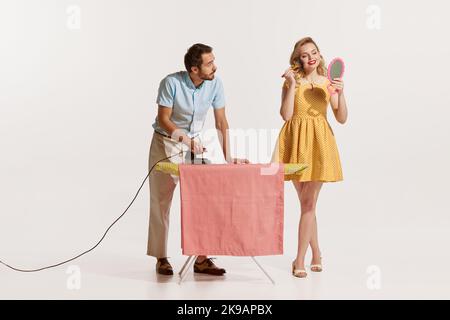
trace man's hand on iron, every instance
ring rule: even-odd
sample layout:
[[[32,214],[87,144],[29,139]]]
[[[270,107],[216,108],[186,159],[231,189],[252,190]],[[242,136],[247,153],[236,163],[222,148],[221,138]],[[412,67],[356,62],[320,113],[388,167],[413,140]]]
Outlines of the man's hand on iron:
[[[193,154],[200,154],[204,152],[206,152],[206,148],[205,148],[199,143],[193,140],[191,140],[191,149],[190,149]]]

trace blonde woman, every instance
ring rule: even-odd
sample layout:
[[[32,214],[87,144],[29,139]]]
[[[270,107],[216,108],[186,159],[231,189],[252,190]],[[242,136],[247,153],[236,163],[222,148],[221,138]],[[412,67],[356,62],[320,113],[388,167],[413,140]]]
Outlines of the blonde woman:
[[[316,272],[322,271],[322,259],[318,239],[316,214],[315,210],[320,190],[324,182],[334,182],[343,180],[342,168],[334,134],[327,120],[327,108],[330,103],[335,117],[339,123],[344,124],[347,119],[347,107],[344,95],[344,85],[342,79],[337,78],[330,81],[326,76],[327,72],[324,60],[316,43],[309,37],[305,37],[296,43],[290,59],[291,66],[282,76],[285,80],[282,90],[282,99],[280,113],[285,122],[280,132],[275,150],[273,155],[272,162],[288,163],[303,163],[309,166],[299,175],[291,175],[285,176],[285,180],[292,180],[300,200],[301,214],[298,232],[298,246],[296,259],[292,263],[292,274],[297,277],[303,278],[307,276],[305,265],[305,256],[309,245],[312,251],[311,271]],[[328,89],[329,85],[333,87],[336,93],[330,94]]]

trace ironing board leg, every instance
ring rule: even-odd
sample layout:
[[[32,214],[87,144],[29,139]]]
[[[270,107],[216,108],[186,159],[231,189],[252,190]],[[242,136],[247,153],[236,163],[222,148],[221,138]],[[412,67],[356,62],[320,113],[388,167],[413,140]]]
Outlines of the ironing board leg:
[[[193,256],[188,256],[188,257],[184,264],[182,268],[179,272],[180,277],[181,276],[183,272],[186,267],[186,266],[189,262],[192,257]]]
[[[191,264],[196,260],[197,256],[189,256],[184,265],[180,271],[179,273],[180,277],[178,284],[182,284],[181,283],[185,277],[188,272],[189,268],[193,265]]]
[[[251,257],[257,265],[264,273],[270,281],[271,281],[274,286],[275,284],[275,282],[270,276],[258,262],[255,258],[256,257],[251,256],[253,257]]]

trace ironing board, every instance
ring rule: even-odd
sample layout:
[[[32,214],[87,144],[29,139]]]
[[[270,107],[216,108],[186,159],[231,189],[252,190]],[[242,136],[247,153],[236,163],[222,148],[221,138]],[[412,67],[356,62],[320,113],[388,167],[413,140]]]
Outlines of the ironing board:
[[[160,162],[155,167],[157,171],[159,171],[176,176],[180,176],[179,168],[178,164],[170,162]],[[288,163],[284,165],[284,174],[287,175],[297,174],[301,174],[302,171],[308,167],[306,164],[299,164],[295,163],[295,164]],[[187,259],[179,273],[180,278],[178,283],[181,284],[193,262],[196,260],[197,256],[190,255]],[[274,280],[270,276],[258,262],[253,256],[251,257],[256,264],[273,284],[275,284]],[[272,164],[276,166],[276,163]]]
[[[159,171],[177,176],[179,176],[179,169],[178,164],[170,162],[160,162],[158,163],[157,163],[155,168],[158,172]],[[289,163],[285,163],[284,166],[284,174],[287,175],[296,174],[300,174],[301,172],[302,171],[308,167],[306,164]]]

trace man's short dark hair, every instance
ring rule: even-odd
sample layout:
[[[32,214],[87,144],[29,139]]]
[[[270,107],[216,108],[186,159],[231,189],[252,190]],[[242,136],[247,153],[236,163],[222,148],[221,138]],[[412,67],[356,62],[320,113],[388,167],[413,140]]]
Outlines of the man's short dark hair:
[[[200,68],[200,67],[202,63],[202,54],[207,53],[211,53],[212,51],[212,47],[199,43],[192,45],[188,50],[184,57],[184,63],[187,71],[190,72],[192,67],[196,67]]]

